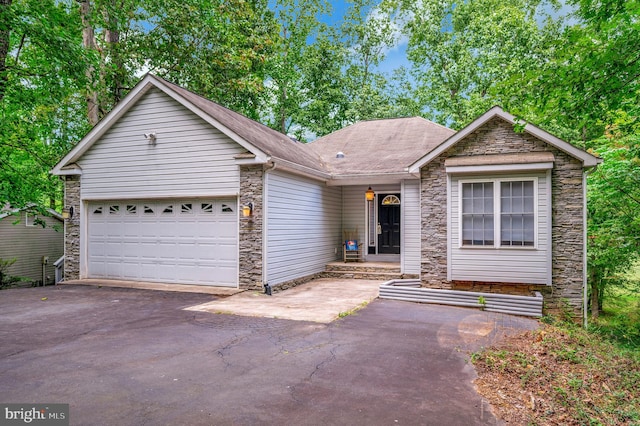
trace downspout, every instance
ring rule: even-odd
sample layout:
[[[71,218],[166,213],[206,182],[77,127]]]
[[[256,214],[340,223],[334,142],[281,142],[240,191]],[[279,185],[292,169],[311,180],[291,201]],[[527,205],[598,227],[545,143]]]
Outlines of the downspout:
[[[267,205],[268,201],[267,192],[267,174],[273,171],[277,168],[277,164],[275,162],[271,162],[271,166],[264,171],[263,178],[263,206],[262,210],[263,216],[263,230],[262,228],[263,236],[263,245],[262,249],[263,257],[263,280],[264,294],[271,295],[272,293],[272,289],[267,280],[268,264],[268,254],[267,250],[268,242],[268,224]]]

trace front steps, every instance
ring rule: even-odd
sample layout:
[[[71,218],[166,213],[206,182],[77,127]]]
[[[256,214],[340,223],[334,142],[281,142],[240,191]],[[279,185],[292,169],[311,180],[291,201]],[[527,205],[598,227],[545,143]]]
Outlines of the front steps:
[[[386,281],[390,280],[408,278],[418,278],[418,274],[402,274],[400,264],[392,262],[350,262],[346,263],[338,261],[332,262],[326,265],[325,272],[322,273],[322,277],[326,278],[349,279],[361,279]]]

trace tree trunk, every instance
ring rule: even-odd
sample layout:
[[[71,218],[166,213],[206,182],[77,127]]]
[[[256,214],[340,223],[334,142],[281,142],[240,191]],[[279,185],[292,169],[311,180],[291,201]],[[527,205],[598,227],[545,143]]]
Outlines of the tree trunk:
[[[12,0],[0,0],[0,15],[4,20],[6,27],[0,29],[0,102],[2,101],[5,93],[8,80],[8,72],[6,64],[6,61],[9,50],[10,33],[11,31],[8,16],[12,4]]]
[[[599,303],[599,291],[597,283],[598,282],[595,278],[591,280],[591,301],[590,299],[591,317],[596,320],[599,316],[600,309],[599,308],[600,304]]]
[[[124,87],[123,62],[119,44],[120,40],[120,33],[118,27],[118,19],[115,11],[117,6],[112,2],[104,13],[106,25],[104,36],[106,52],[110,57],[109,60],[113,65],[113,69],[111,73],[112,83],[111,91],[113,104],[117,104],[122,99],[122,92]]]
[[[87,105],[87,114],[89,122],[93,126],[97,124],[99,120],[99,109],[98,92],[96,80],[96,71],[94,66],[90,64],[86,71],[86,75],[88,82],[86,97]],[[91,20],[91,0],[79,0],[80,4],[80,14],[82,23],[83,45],[86,49],[98,51],[98,47],[96,42],[95,35]]]

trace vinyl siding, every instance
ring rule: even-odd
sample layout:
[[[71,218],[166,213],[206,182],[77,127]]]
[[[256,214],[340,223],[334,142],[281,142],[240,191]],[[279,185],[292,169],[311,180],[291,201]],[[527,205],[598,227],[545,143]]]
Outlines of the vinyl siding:
[[[78,162],[82,171],[82,199],[100,199],[209,196],[237,195],[239,186],[239,171],[233,157],[244,150],[239,145],[156,88],[148,93],[90,148]],[[142,134],[154,131],[157,135],[156,145],[150,145]]]
[[[450,249],[451,253],[450,272],[452,280],[488,282],[498,282],[540,284],[550,284],[549,239],[550,223],[549,210],[550,196],[548,186],[549,181],[546,174],[513,175],[500,176],[500,179],[509,178],[537,178],[537,243],[535,248],[460,248],[460,242],[459,181],[471,179],[467,177],[451,176],[451,211],[450,216],[451,232]],[[491,179],[496,176],[488,176],[479,180]]]
[[[327,263],[336,260],[340,254],[341,228],[341,189],[336,187],[327,187],[324,183],[278,171],[266,173],[265,182],[266,206],[265,216],[266,238],[266,267],[265,280],[270,286],[323,271]]]
[[[9,269],[9,275],[28,278],[33,281],[42,281],[42,256],[49,256],[49,261],[46,270],[47,282],[52,283],[55,276],[55,268],[52,264],[63,255],[63,243],[64,239],[63,224],[60,220],[49,217],[40,217],[48,223],[46,229],[39,226],[26,226],[25,221],[26,212],[22,211],[19,216],[10,216],[0,219],[0,258],[5,260],[14,258],[18,259]],[[12,224],[19,218],[19,223]]]
[[[402,203],[402,228],[404,231],[402,235],[402,247],[401,251],[402,257],[402,272],[408,274],[420,274],[420,268],[421,239],[420,230],[421,223],[420,206],[420,182],[417,180],[407,180],[403,182]]]
[[[343,193],[342,208],[342,216],[343,230],[348,230],[351,232],[357,230],[358,240],[361,244],[368,244],[366,237],[367,228],[366,217],[366,207],[365,192],[368,186],[346,186],[342,188]],[[343,235],[340,239],[344,239]]]

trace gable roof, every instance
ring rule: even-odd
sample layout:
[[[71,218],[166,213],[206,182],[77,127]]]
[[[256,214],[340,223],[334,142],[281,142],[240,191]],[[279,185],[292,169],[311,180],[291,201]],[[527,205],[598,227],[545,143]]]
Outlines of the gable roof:
[[[291,163],[321,173],[324,169],[318,156],[309,150],[305,149],[302,143],[297,142],[282,134],[264,125],[154,75],[147,74],[110,113],[105,116],[50,172],[57,175],[74,174],[80,174],[79,170],[73,164],[97,141],[143,96],[152,88],[157,88],[175,100],[229,137],[255,156],[256,163],[265,163],[269,161]]]
[[[428,152],[419,159],[409,166],[409,173],[417,173],[424,166],[454,145],[475,131],[495,117],[497,117],[512,124],[520,122],[514,116],[506,112],[500,106],[495,106],[462,129],[434,149]],[[556,148],[581,161],[584,167],[593,167],[602,162],[601,159],[568,143],[529,123],[524,126],[524,131]]]
[[[385,119],[359,122],[330,134],[310,143],[309,147],[317,153],[329,171],[333,176],[406,173],[406,168],[456,132],[420,117]],[[338,152],[344,154],[343,158],[337,158]]]
[[[22,211],[28,211],[32,208],[36,206],[35,204],[31,203],[21,208],[5,209],[7,210],[0,210],[0,221],[6,217],[14,215]],[[61,214],[54,210],[47,207],[46,211],[54,218],[60,221],[64,220]]]

